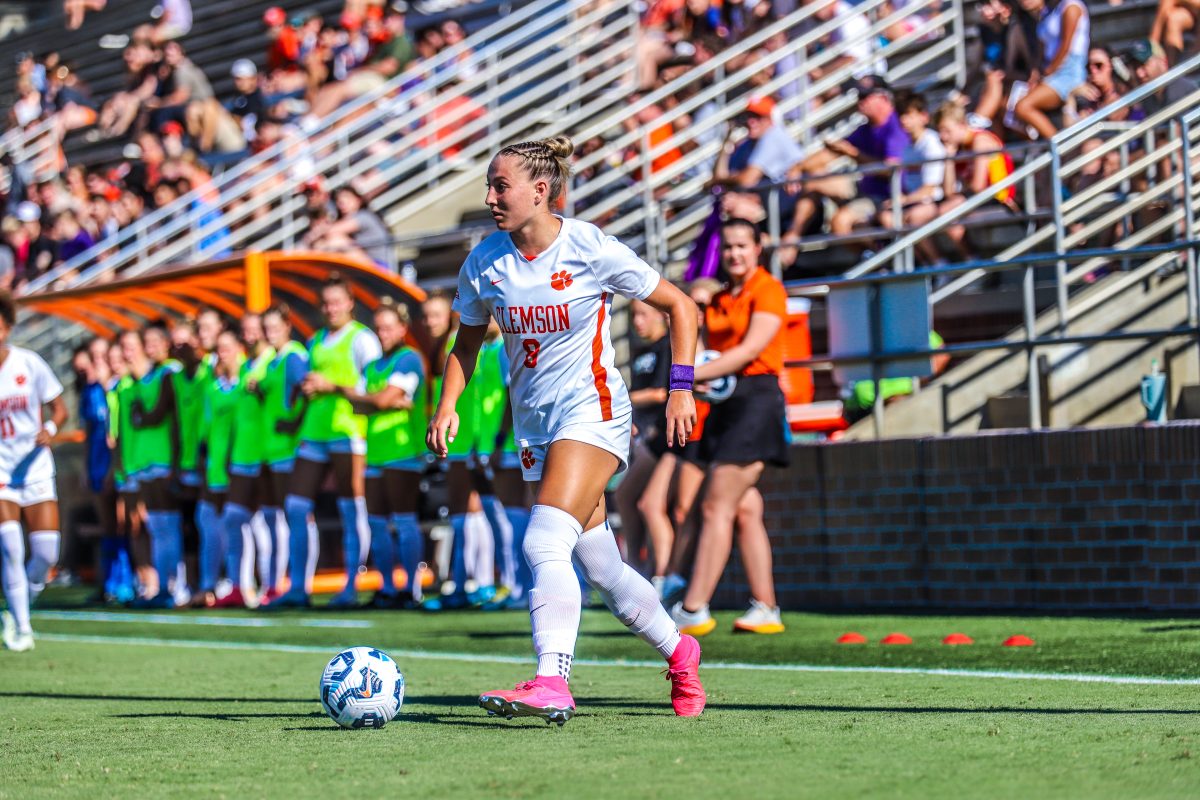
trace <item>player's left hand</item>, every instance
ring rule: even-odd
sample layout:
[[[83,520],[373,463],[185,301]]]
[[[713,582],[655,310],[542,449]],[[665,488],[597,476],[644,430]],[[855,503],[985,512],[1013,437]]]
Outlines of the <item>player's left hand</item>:
[[[681,448],[685,446],[692,433],[697,417],[695,402],[692,392],[684,391],[672,391],[669,395],[666,408],[666,426],[667,442],[669,447],[676,445]]]
[[[35,445],[39,447],[48,446],[51,444],[53,438],[49,431],[44,428],[42,428],[37,434],[35,438]]]
[[[301,385],[301,389],[306,396],[311,397],[318,394],[325,394],[332,393],[335,389],[334,384],[325,376],[315,372],[310,372],[305,377]]]
[[[457,435],[459,427],[459,417],[454,409],[444,410],[439,407],[436,411],[428,426],[426,439],[427,447],[438,457],[443,458],[448,455],[448,446]]]

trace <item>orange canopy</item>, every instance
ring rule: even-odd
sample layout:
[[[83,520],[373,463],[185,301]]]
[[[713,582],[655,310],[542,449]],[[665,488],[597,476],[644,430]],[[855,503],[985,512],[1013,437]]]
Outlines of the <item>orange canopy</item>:
[[[201,265],[179,267],[128,279],[74,289],[44,292],[18,298],[18,302],[29,311],[54,316],[77,324],[98,335],[109,337],[123,330],[141,328],[147,324],[172,317],[191,316],[207,305],[235,319],[247,311],[262,311],[275,302],[285,302],[291,310],[292,324],[303,337],[308,338],[320,324],[319,288],[335,271],[349,283],[359,307],[369,313],[377,307],[381,297],[389,296],[412,307],[413,317],[426,296],[423,290],[375,266],[335,254],[311,252],[250,252]]]

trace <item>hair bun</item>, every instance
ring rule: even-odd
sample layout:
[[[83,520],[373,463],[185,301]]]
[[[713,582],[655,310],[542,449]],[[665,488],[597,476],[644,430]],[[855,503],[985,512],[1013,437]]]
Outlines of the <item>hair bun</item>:
[[[575,147],[573,141],[567,135],[558,135],[542,140],[542,142],[550,151],[555,158],[568,158],[574,153]]]

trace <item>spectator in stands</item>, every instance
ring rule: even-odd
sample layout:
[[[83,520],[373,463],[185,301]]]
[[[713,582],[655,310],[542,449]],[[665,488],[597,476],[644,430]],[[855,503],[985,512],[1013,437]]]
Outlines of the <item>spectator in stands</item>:
[[[71,131],[90,126],[96,123],[98,116],[96,106],[87,87],[69,67],[61,64],[47,76],[47,87],[44,97],[46,110],[54,115],[54,126],[55,138],[60,142]]]
[[[29,78],[21,78],[16,85],[16,90],[17,99],[10,110],[9,119],[9,124],[14,127],[25,128],[42,118],[43,111],[42,96]]]
[[[365,64],[349,74],[345,81],[325,86],[318,92],[312,103],[311,113],[306,123],[310,127],[320,118],[328,115],[341,105],[379,88],[402,71],[412,61],[414,54],[413,44],[405,30],[407,3],[402,0],[394,0],[390,6],[390,12],[385,18],[385,25],[389,36],[388,40],[378,45]]]
[[[283,93],[304,90],[307,86],[307,77],[300,62],[300,40],[298,32],[289,25],[286,12],[281,7],[271,7],[264,12],[263,19],[269,43],[266,56],[266,63],[271,91]]]
[[[161,15],[156,24],[152,26],[151,39],[155,44],[162,45],[167,42],[181,38],[191,30],[193,22],[193,15],[190,0],[162,0],[159,8]]]
[[[240,59],[233,64],[231,71],[237,93],[231,101],[223,106],[214,96],[189,103],[185,112],[187,131],[200,153],[238,153],[247,148],[247,125],[253,133],[253,123],[261,109],[262,95],[257,82],[257,69],[249,59]],[[230,110],[236,107],[242,113],[238,117]],[[252,118],[245,120],[247,113]]]
[[[852,67],[851,74],[855,79],[871,75],[885,75],[887,70],[886,59],[875,54],[877,38],[870,35],[871,22],[864,14],[854,11],[854,5],[846,0],[806,0],[805,6],[818,6],[809,25],[814,28],[837,18],[840,22],[817,43],[817,50],[844,46],[848,42],[854,42],[845,46],[843,54],[809,71],[810,80],[815,82],[834,74],[846,67]],[[829,88],[831,93],[836,93],[841,80]]]
[[[1072,121],[1088,116],[1095,111],[1118,100],[1128,92],[1128,84],[1117,75],[1112,54],[1104,46],[1094,46],[1088,52],[1087,70],[1088,78],[1073,94],[1073,108]],[[1129,117],[1129,108],[1123,108],[1108,118],[1117,121],[1123,121]]]
[[[853,82],[846,90],[857,92],[858,110],[867,120],[845,139],[827,142],[825,147],[805,160],[802,165],[803,172],[811,174],[827,173],[839,157],[849,158],[860,164],[899,164],[911,142],[896,112],[891,90],[881,76],[867,75]],[[891,197],[888,175],[875,173],[863,175],[858,181],[857,194],[844,177],[828,176],[806,181],[791,224],[783,238],[784,242],[796,242],[806,232],[818,209],[822,197],[842,203],[830,222],[830,232],[839,235],[849,234],[854,227],[874,220],[883,203]]]
[[[469,48],[464,48],[461,52],[447,62],[445,68],[454,70],[459,80],[466,80],[474,76],[477,71],[477,67],[469,63],[475,52]],[[454,47],[462,43],[466,37],[466,33],[462,27],[456,20],[448,19],[441,24],[440,29],[444,48]]]
[[[1034,129],[1041,138],[1050,139],[1058,130],[1047,114],[1062,108],[1073,91],[1085,82],[1087,57],[1090,45],[1090,19],[1086,4],[1081,0],[1019,0],[1023,9],[1038,18],[1037,32],[1044,62],[1039,71],[1032,76],[1028,93],[1016,103],[1015,112],[1017,118]]]
[[[968,124],[966,112],[960,104],[949,100],[936,111],[934,124],[949,156],[968,153],[978,153],[974,158],[954,160],[955,169],[946,173],[945,199],[938,207],[938,215],[943,215],[962,204],[968,196],[977,195],[1007,177],[1013,170],[1012,158],[1004,149],[1004,142],[990,130],[973,127]],[[956,256],[963,261],[970,257],[965,247],[965,228],[961,225],[954,225],[943,231],[956,249]],[[1016,210],[1016,187],[1009,187],[995,194],[994,202],[1009,210]]]
[[[124,49],[123,55],[126,71],[125,88],[112,97],[102,108],[99,119],[100,134],[110,138],[123,135],[138,117],[144,103],[153,97],[158,84],[157,77],[157,56],[149,46],[140,42],[134,42]]]
[[[144,106],[152,111],[151,128],[161,132],[167,123],[173,121],[181,125],[186,122],[186,110],[191,103],[205,103],[215,98],[212,86],[202,70],[186,57],[183,46],[173,40],[163,47],[163,59],[157,73],[157,85],[153,97],[146,100]]]
[[[336,218],[337,209],[322,177],[316,176],[305,181],[302,185],[301,190],[305,198],[305,205],[302,212],[309,220],[310,228],[314,221],[324,219],[331,220]]]
[[[748,138],[736,144],[733,139],[737,132],[731,128],[715,165],[713,183],[731,188],[722,197],[723,210],[730,216],[758,221],[764,218],[764,198],[760,193],[740,190],[751,190],[763,183],[774,183],[795,176],[803,159],[803,151],[784,129],[774,123],[775,102],[770,96],[752,98],[746,107],[745,124]]]
[[[67,30],[77,30],[82,26],[87,12],[97,12],[103,10],[107,4],[107,0],[63,0],[63,12]]]
[[[17,226],[6,230],[7,241],[15,255],[15,287],[41,274],[51,267],[55,261],[57,250],[55,243],[44,233],[41,222],[42,211],[37,204],[31,201],[24,201],[18,206],[16,218]]]
[[[1149,37],[1150,41],[1163,47],[1166,57],[1170,63],[1178,62],[1185,48],[1185,35],[1195,31],[1200,14],[1200,5],[1190,0],[1159,0],[1155,19]]]
[[[57,252],[55,263],[68,261],[93,246],[95,242],[93,238],[80,224],[79,219],[75,212],[67,210],[60,213],[55,219],[52,230],[53,238],[57,246]]]
[[[13,251],[4,241],[0,239],[0,287],[6,291],[12,291],[15,278],[15,255]],[[9,217],[0,222],[0,235],[6,239],[5,227],[10,221],[16,222]]]
[[[1169,69],[1167,56],[1162,46],[1148,39],[1136,41],[1126,55],[1127,61],[1134,66],[1137,83],[1142,85],[1164,75]],[[1144,99],[1141,104],[1143,111],[1148,115],[1156,113],[1183,100],[1198,90],[1198,84],[1190,78],[1181,76],[1168,83],[1152,95]]]
[[[897,94],[896,107],[901,124],[910,140],[902,157],[902,163],[906,165],[902,172],[902,211],[901,226],[920,226],[934,219],[938,213],[938,204],[944,197],[946,162],[946,149],[937,132],[929,127],[930,116],[924,98],[916,93]],[[878,223],[885,228],[891,228],[896,223],[890,198],[881,204]],[[918,250],[929,264],[938,260],[929,240],[922,240],[918,245]]]
[[[383,220],[367,207],[363,198],[353,187],[343,186],[334,191],[334,201],[338,212],[336,220],[318,219],[304,236],[302,244],[313,249],[341,253],[382,266],[388,266],[391,234]]]

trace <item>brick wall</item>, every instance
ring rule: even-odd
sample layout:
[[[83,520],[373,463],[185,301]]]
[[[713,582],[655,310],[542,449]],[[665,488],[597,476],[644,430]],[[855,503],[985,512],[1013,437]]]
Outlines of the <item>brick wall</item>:
[[[777,591],[784,608],[1045,609],[1049,611],[1200,608],[1200,424],[1176,423],[1162,426],[805,445],[794,447],[789,470],[769,470],[761,484],[774,548]],[[747,597],[744,575],[735,555],[715,603],[742,607]]]

